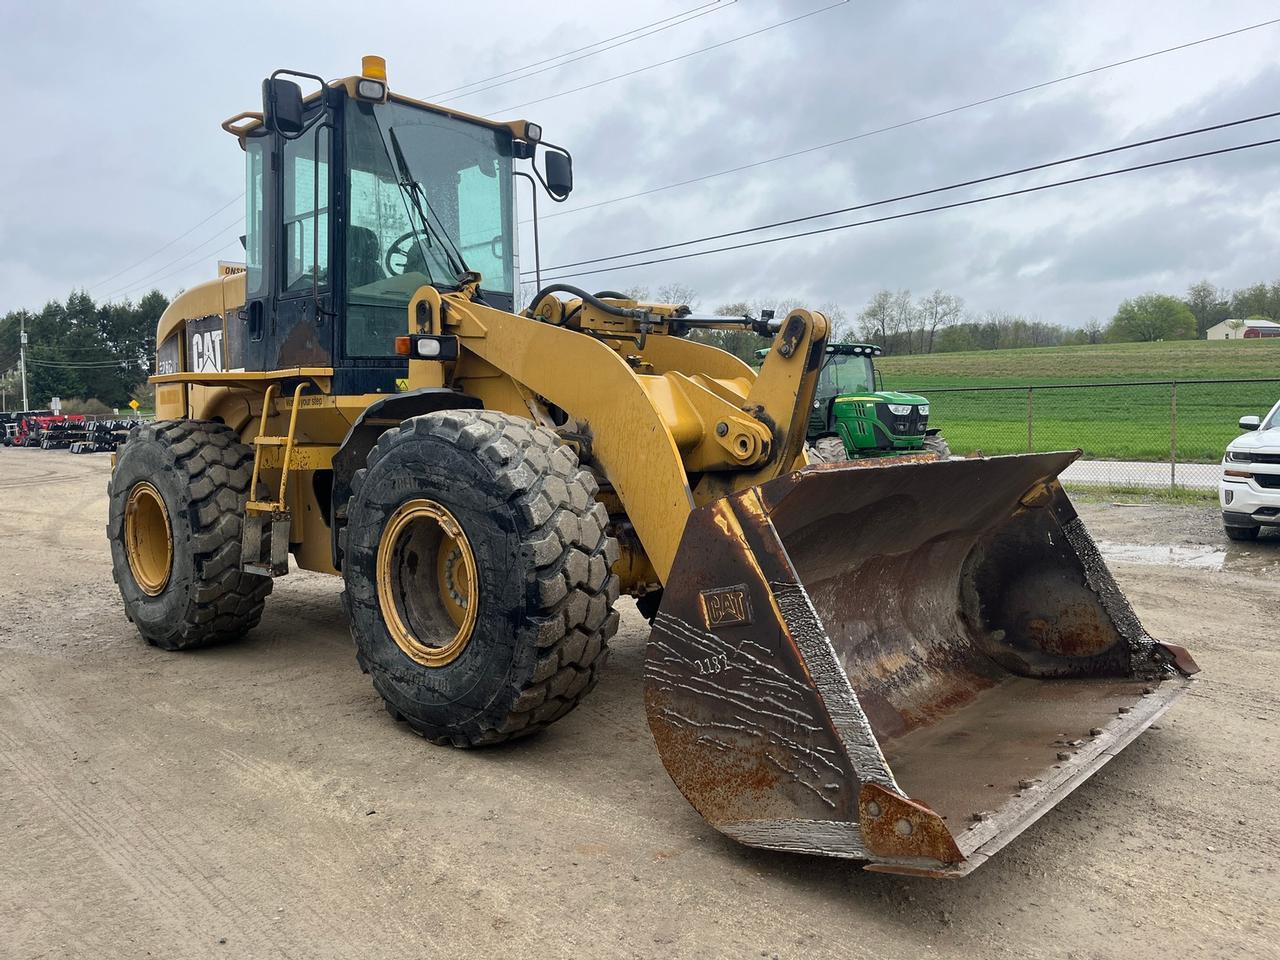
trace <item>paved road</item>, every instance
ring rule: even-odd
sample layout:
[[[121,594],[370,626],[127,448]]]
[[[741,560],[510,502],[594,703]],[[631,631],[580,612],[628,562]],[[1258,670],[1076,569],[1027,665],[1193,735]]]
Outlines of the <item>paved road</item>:
[[[1170,714],[991,861],[960,882],[917,880],[864,873],[856,863],[748,850],[721,837],[695,814],[665,775],[645,724],[639,683],[647,626],[629,603],[603,683],[574,714],[536,738],[504,748],[467,752],[431,746],[391,721],[356,666],[335,579],[297,571],[278,581],[261,625],[241,642],[186,655],[146,647],[121,612],[104,541],[106,458],[29,450],[0,450],[0,927],[3,960],[37,958],[397,958],[443,957],[632,958],[1076,958],[1276,957],[1280,848],[1274,825],[1280,654],[1275,638],[1275,579],[1255,559],[1280,543],[1219,544],[1231,557],[1223,571],[1133,564],[1116,566],[1119,580],[1152,634],[1192,648],[1205,678]],[[1222,534],[1204,509],[1081,505],[1098,538],[1126,544],[1193,534],[1203,544]]]
[[[1084,485],[1135,486],[1168,487],[1171,479],[1171,465],[1167,462],[1115,461],[1109,460],[1081,460],[1071,465],[1062,475],[1063,482]],[[1195,489],[1213,490],[1217,488],[1221,467],[1217,464],[1177,464],[1176,469],[1176,481],[1179,486]]]

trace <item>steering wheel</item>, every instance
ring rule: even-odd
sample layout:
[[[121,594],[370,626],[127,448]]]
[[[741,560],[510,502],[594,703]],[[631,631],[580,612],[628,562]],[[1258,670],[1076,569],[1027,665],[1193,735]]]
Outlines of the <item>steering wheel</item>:
[[[402,275],[406,272],[414,251],[416,236],[416,232],[411,230],[398,238],[387,248],[384,258],[384,266],[388,276],[397,276]],[[402,258],[398,270],[392,263],[393,256]]]

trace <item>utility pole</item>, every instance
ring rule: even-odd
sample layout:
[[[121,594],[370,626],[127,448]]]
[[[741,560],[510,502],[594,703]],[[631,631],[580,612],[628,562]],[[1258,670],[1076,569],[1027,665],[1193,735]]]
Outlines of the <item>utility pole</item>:
[[[26,354],[27,340],[27,335],[25,331],[25,315],[20,318],[21,331],[20,329],[20,367],[22,387],[23,407],[24,411],[31,409],[29,404],[27,390]]]

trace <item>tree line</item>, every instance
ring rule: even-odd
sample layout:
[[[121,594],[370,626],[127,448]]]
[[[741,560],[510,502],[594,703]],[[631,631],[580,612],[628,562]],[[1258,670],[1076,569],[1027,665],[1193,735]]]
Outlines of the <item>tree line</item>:
[[[136,302],[97,304],[85,291],[72,293],[65,302],[51,301],[40,311],[14,310],[0,318],[0,409],[16,410],[21,407],[21,385],[19,375],[20,332],[24,325],[28,336],[27,379],[29,403],[36,409],[46,408],[55,395],[75,407],[77,402],[95,400],[103,406],[90,408],[90,412],[109,412],[109,408],[124,408],[135,394],[146,397],[146,381],[154,365],[156,324],[170,301],[156,290]]]
[[[1105,324],[1092,317],[1080,327],[1045,322],[1033,317],[999,311],[976,314],[966,311],[963,298],[937,290],[917,300],[908,290],[879,290],[856,316],[856,336],[881,345],[888,354],[907,354],[988,350],[1112,342],[1142,342],[1204,338],[1207,329],[1227,319],[1266,319],[1280,322],[1280,281],[1256,284],[1234,290],[1217,287],[1205,279],[1190,286],[1183,297],[1153,292],[1124,300]]]
[[[1203,280],[1190,286],[1183,297],[1153,292],[1123,301],[1105,325],[1093,317],[1077,328],[1002,311],[971,312],[962,298],[939,289],[916,299],[909,290],[879,290],[851,320],[842,305],[830,302],[816,306],[833,322],[836,339],[848,342],[859,340],[879,344],[889,355],[989,350],[1081,344],[1202,338],[1209,327],[1228,319],[1266,319],[1280,322],[1280,280],[1229,290]],[[156,323],[169,301],[162,293],[153,290],[137,302],[98,304],[83,290],[71,294],[65,302],[51,301],[39,312],[14,310],[0,318],[0,409],[17,409],[21,404],[21,387],[18,376],[19,332],[24,323],[28,334],[28,392],[31,405],[43,409],[55,395],[67,401],[92,399],[112,408],[123,408],[134,395],[143,400],[154,360]],[[748,330],[696,330],[691,337],[726,350],[749,362],[766,341]],[[716,305],[710,312],[722,316],[758,315],[767,309],[782,317],[795,306],[812,306],[804,297],[765,297]],[[673,282],[653,290],[637,286],[624,291],[625,295],[642,301],[699,305],[695,289]]]

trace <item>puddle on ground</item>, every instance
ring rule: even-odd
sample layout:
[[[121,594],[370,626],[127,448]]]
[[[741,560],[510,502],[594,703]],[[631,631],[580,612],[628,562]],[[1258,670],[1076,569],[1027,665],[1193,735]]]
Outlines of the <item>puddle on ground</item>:
[[[1280,562],[1280,550],[1225,549],[1208,545],[1146,545],[1099,540],[1097,545],[1105,560],[1116,562],[1201,569],[1217,572],[1225,570],[1249,573],[1260,573],[1275,569]]]

